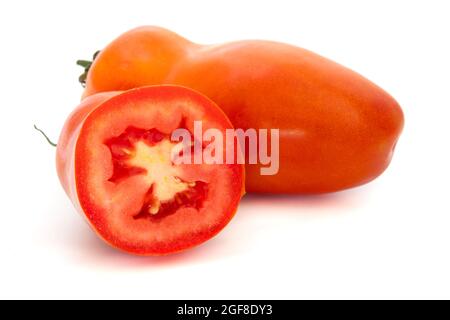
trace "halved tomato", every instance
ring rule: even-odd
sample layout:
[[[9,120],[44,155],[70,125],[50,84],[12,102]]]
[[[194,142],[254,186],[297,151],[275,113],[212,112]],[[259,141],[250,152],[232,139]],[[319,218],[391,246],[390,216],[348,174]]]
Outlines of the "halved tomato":
[[[175,129],[182,128],[192,133],[194,129],[194,121],[201,121],[203,129],[215,128],[225,134],[225,130],[234,128],[222,110],[205,96],[186,88],[174,86],[152,86],[121,92],[102,93],[88,98],[71,114],[64,127],[58,144],[57,157],[57,168],[62,185],[78,210],[84,215],[97,234],[112,246],[130,253],[142,255],[158,255],[176,252],[198,245],[216,235],[232,219],[244,189],[244,166],[237,164],[187,164],[174,164],[172,154],[177,143],[170,138]],[[208,144],[202,143],[201,150]]]

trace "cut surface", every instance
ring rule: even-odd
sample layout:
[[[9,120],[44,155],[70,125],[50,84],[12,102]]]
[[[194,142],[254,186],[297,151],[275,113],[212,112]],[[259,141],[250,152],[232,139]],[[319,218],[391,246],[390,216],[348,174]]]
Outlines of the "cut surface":
[[[166,139],[165,139],[155,146],[149,146],[144,142],[140,141],[135,145],[136,151],[132,158],[127,163],[132,166],[144,168],[146,169],[146,177],[145,179],[149,185],[154,185],[154,197],[161,202],[165,202],[173,199],[176,194],[185,191],[190,187],[195,186],[195,182],[183,182],[179,177],[181,169],[173,164],[170,157],[172,149],[175,144]],[[155,211],[150,213],[156,213],[159,209],[159,204]]]
[[[208,99],[190,90],[180,87],[164,86],[135,89],[120,94],[105,102],[89,114],[80,132],[76,147],[75,166],[76,186],[80,207],[98,234],[110,244],[128,252],[145,255],[156,255],[177,252],[202,243],[219,232],[233,217],[243,191],[243,165],[213,164],[185,164],[175,165],[171,160],[171,153],[175,143],[170,140],[171,134],[175,129],[182,127],[192,132],[194,121],[202,121],[204,128],[216,128],[224,133],[232,125],[220,109]]]
[[[109,181],[119,183],[131,175],[142,175],[145,182],[149,188],[144,200],[144,204],[139,214],[134,218],[144,218],[150,215],[161,217],[174,213],[181,207],[190,207],[200,209],[205,198],[208,184],[201,181],[184,181],[180,178],[182,174],[182,168],[173,164],[171,159],[172,151],[177,144],[169,140],[168,136],[155,129],[147,130],[129,127],[119,136],[108,140],[105,144],[109,147],[114,165],[114,172]]]

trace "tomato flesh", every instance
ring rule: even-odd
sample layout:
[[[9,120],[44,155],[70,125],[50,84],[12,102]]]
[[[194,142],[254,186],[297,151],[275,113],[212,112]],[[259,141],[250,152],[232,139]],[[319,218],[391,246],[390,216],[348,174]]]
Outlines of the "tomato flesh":
[[[109,181],[117,184],[133,175],[152,175],[152,171],[158,170],[155,166],[155,162],[165,163],[169,171],[173,171],[174,166],[170,162],[170,152],[154,155],[154,158],[158,156],[163,158],[158,159],[152,159],[150,149],[158,149],[162,144],[170,147],[175,145],[169,141],[169,136],[154,128],[147,130],[133,127],[129,127],[120,136],[109,139],[104,143],[110,148],[114,169],[113,174]],[[186,208],[190,207],[198,210],[202,208],[202,204],[206,197],[209,184],[201,181],[183,181],[180,177],[173,175],[162,175],[163,180],[172,182],[166,184],[163,189],[159,184],[162,181],[151,181],[143,202],[144,202],[142,207],[138,214],[133,217],[136,219],[160,219],[176,212],[181,208]],[[135,160],[141,158],[141,162]],[[149,165],[144,164],[147,161]],[[158,168],[163,170],[166,168]],[[171,186],[173,190],[169,190]],[[165,196],[161,194],[165,192]]]
[[[146,195],[142,208],[138,214],[134,216],[134,219],[149,219],[155,221],[159,220],[177,212],[181,208],[195,208],[196,210],[200,210],[207,195],[208,188],[208,184],[199,180],[191,187],[185,191],[177,193],[174,198],[168,201],[160,203],[159,210],[155,213],[150,212],[155,206],[155,202],[158,202],[153,193],[153,187],[151,187]]]

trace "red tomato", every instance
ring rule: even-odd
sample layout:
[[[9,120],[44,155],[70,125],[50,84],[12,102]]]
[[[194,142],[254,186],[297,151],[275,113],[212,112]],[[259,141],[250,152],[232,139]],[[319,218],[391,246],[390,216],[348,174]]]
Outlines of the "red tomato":
[[[381,174],[389,165],[397,142],[402,131],[404,120],[403,113],[398,103],[386,92],[360,75],[336,63],[304,49],[281,43],[266,41],[242,41],[211,45],[198,45],[168,30],[151,26],[134,29],[120,36],[101,51],[88,72],[84,97],[100,92],[115,90],[124,90],[145,85],[170,84],[186,86],[205,94],[222,108],[236,128],[279,129],[280,135],[279,172],[274,175],[260,175],[262,164],[246,164],[246,187],[249,192],[278,193],[320,193],[337,191],[367,183]]]
[[[170,153],[175,143],[171,141],[171,132],[180,127],[192,131],[194,121],[201,120],[204,128],[216,128],[222,132],[233,127],[223,112],[209,99],[189,89],[173,86],[161,86],[136,89],[124,92],[113,92],[98,94],[88,98],[70,115],[63,129],[57,148],[57,169],[63,187],[80,213],[84,215],[97,234],[112,246],[130,253],[142,255],[158,255],[176,252],[198,245],[216,235],[233,217],[243,192],[244,177],[243,164],[173,164]]]

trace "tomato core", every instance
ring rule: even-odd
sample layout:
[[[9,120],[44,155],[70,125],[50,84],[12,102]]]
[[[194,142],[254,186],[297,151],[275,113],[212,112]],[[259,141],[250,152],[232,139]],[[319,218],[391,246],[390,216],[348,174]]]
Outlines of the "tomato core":
[[[186,181],[180,178],[181,172],[181,167],[174,164],[171,159],[172,148],[177,144],[170,141],[170,136],[155,129],[144,129],[132,127],[128,127],[122,134],[105,141],[111,153],[113,165],[113,174],[108,181],[118,184],[130,177],[136,175],[143,175],[148,185],[148,190],[145,196],[141,209],[134,219],[146,219],[157,220],[175,213],[181,208],[194,208],[198,210],[202,208],[208,192],[208,184],[202,181]]]

